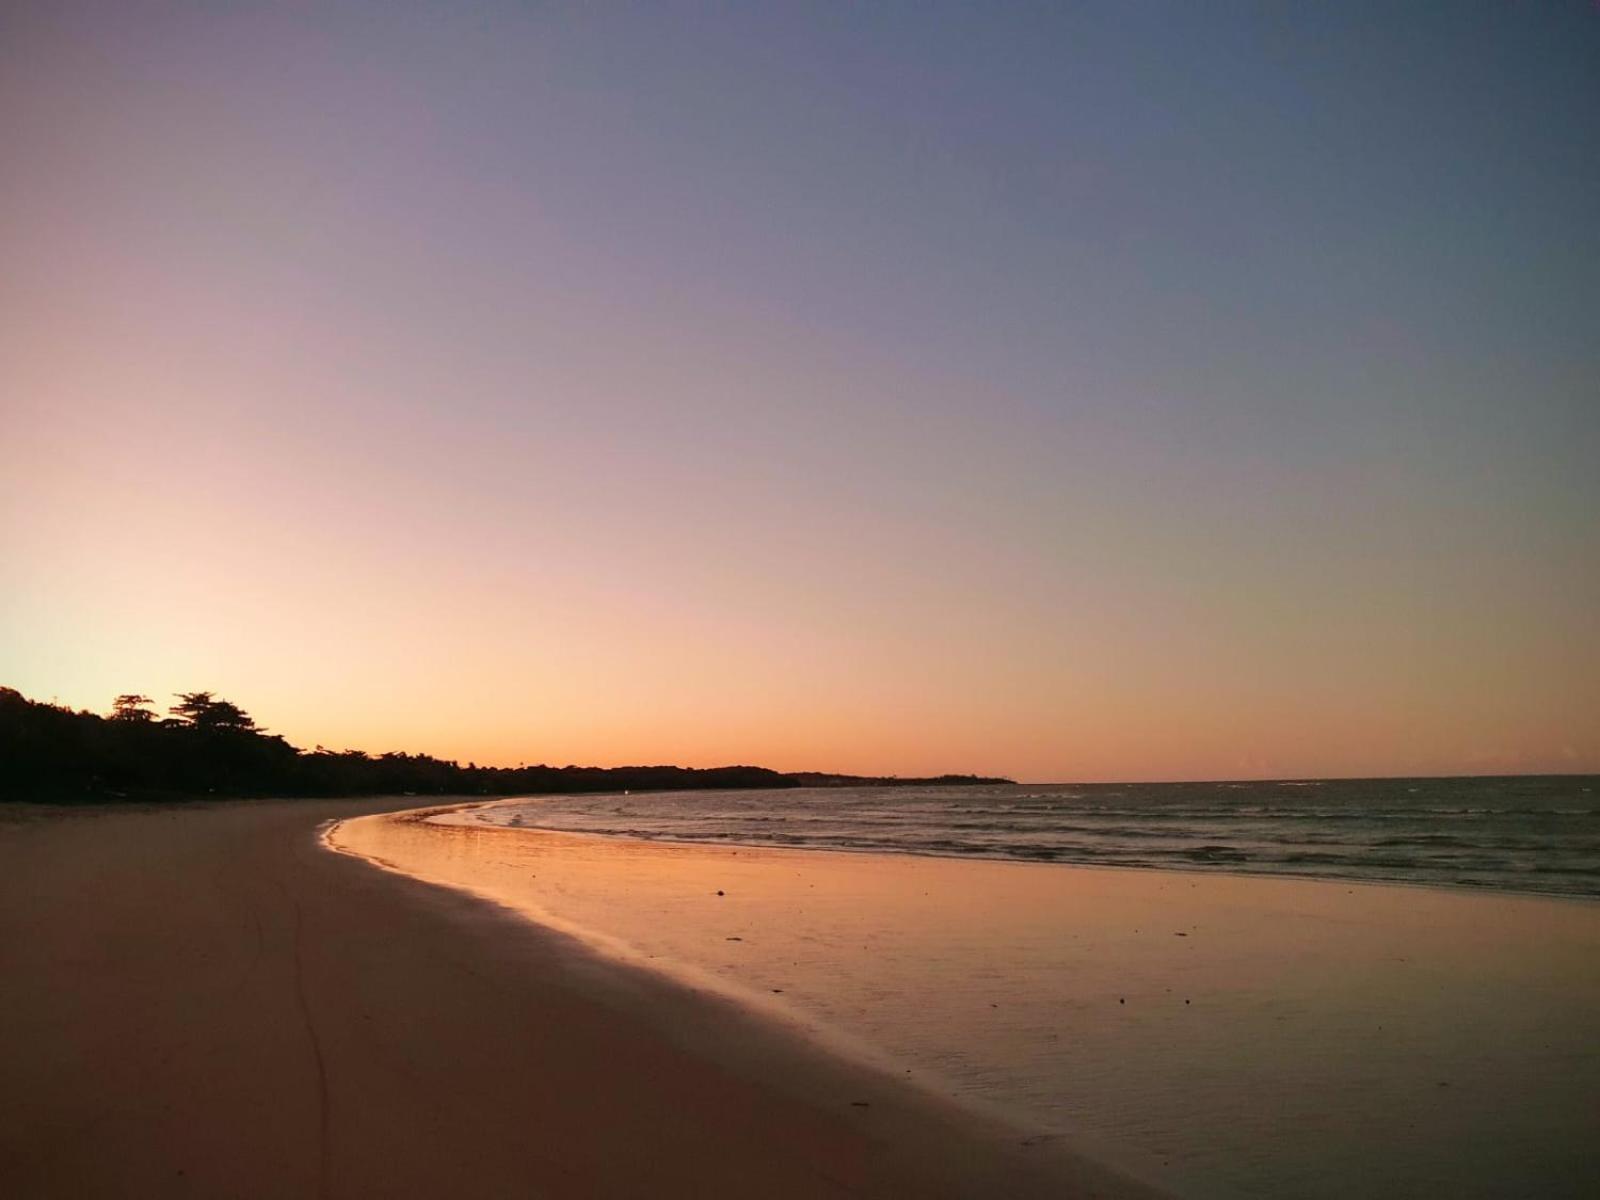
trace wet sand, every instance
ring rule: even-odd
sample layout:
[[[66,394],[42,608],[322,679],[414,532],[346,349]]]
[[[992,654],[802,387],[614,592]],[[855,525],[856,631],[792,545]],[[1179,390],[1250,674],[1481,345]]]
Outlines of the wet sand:
[[[850,1054],[907,1068],[921,1084],[1160,1179],[1185,1196],[1592,1196],[1600,1164],[1600,903],[1583,900],[1428,887],[637,840],[485,825],[475,807],[422,819],[421,813],[340,823],[328,840],[421,877],[473,891],[588,939],[600,950],[739,998]]]
[[[474,896],[398,876],[319,844],[322,823],[403,806],[383,801],[238,802],[141,811],[0,809],[0,1195],[33,1197],[294,1196],[1137,1196],[1151,1193],[1045,1140],[1023,1144],[1014,1132],[836,1055],[738,1005],[598,955],[579,941]]]

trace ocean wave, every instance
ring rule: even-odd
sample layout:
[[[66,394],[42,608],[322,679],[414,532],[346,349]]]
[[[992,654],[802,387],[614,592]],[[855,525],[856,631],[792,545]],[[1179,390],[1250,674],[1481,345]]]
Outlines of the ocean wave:
[[[495,823],[625,837],[812,849],[910,853],[1047,862],[1316,875],[1332,878],[1444,883],[1579,895],[1600,895],[1600,797],[1587,780],[1299,781],[1266,784],[852,789],[680,793],[528,798],[480,810],[478,819]]]

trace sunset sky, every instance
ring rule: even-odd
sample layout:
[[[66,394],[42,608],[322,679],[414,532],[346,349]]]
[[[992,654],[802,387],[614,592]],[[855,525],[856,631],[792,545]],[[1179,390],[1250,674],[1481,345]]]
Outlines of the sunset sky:
[[[214,689],[299,745],[413,750],[493,764],[674,762],[893,773],[978,770],[1038,781],[1600,770],[1600,14],[1591,3],[1327,4],[81,4],[55,0],[0,11],[0,681],[32,697],[105,711],[116,693]]]

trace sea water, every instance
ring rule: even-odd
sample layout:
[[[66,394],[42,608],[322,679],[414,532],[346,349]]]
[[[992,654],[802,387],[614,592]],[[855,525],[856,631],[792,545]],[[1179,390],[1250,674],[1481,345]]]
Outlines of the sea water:
[[[638,838],[997,858],[1113,866],[1209,870],[1464,886],[1549,894],[1600,896],[1600,777],[1514,777],[1201,783],[809,789],[541,797],[497,805],[475,814],[483,822]]]

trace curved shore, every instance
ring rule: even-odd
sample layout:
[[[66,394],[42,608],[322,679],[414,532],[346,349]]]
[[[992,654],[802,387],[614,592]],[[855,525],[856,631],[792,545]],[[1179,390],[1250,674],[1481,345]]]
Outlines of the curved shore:
[[[1006,1129],[833,1055],[733,1005],[595,955],[574,940],[472,896],[408,879],[321,847],[316,833],[325,822],[407,806],[385,800],[242,802],[145,809],[51,810],[13,807],[0,814],[0,944],[8,985],[0,991],[0,1193],[33,1196],[852,1196],[1143,1196],[1151,1192],[1048,1143],[1024,1145]]]
[[[324,835],[329,844],[406,876],[482,897],[621,960],[730,999],[854,1061],[863,1061],[991,1118],[1183,1195],[1385,1196],[1588,1196],[1594,1188],[1595,996],[1600,994],[1600,909],[1592,901],[1434,887],[698,842],[663,842],[489,822],[473,804],[343,820]]]

